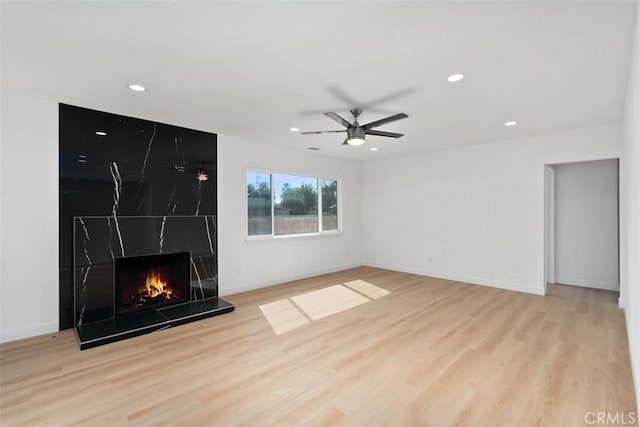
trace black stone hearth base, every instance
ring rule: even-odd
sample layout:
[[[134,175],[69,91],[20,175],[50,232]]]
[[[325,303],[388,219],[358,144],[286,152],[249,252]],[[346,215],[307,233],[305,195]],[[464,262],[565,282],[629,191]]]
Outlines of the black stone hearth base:
[[[231,304],[219,298],[210,298],[204,300],[194,301],[141,312],[121,317],[84,324],[75,328],[76,334],[81,351],[82,350],[110,343],[145,334],[158,330],[199,320],[233,311],[235,307]]]

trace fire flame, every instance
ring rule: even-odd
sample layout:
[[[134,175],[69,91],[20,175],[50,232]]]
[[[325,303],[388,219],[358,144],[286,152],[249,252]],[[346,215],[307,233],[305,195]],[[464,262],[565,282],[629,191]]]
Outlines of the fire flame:
[[[146,303],[153,302],[166,301],[179,298],[166,280],[162,278],[158,271],[153,270],[148,272],[144,283],[140,285],[137,291],[131,294],[131,299],[135,306],[139,307],[144,305]]]
[[[153,271],[147,274],[146,281],[146,288],[142,291],[146,291],[146,295],[152,298],[160,295],[163,293],[165,293],[166,298],[169,299],[173,293],[173,291],[166,281],[162,279],[157,271]]]

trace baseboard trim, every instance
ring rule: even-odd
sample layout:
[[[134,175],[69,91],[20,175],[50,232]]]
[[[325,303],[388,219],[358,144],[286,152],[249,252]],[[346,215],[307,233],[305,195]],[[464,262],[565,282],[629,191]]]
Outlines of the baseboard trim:
[[[0,332],[0,343],[4,343],[32,337],[40,335],[58,332],[59,328],[58,321],[54,322],[50,322],[28,327],[4,331]]]
[[[219,289],[219,293],[221,297],[243,292],[255,290],[271,286],[282,284],[289,282],[308,278],[325,274],[333,273],[345,270],[362,266],[364,264],[358,263],[351,263],[339,266],[311,271],[295,275],[285,276],[267,280],[260,282],[244,285],[229,287]]]
[[[581,279],[564,278],[556,276],[555,283],[558,284],[573,286],[585,287],[604,290],[613,291],[620,291],[620,286],[618,283],[593,281]]]
[[[539,288],[532,286],[476,277],[445,273],[430,271],[417,268],[408,267],[384,264],[372,262],[365,262],[364,265],[379,268],[424,276],[437,278],[459,282],[496,288],[537,295],[544,296],[545,292],[544,288]]]

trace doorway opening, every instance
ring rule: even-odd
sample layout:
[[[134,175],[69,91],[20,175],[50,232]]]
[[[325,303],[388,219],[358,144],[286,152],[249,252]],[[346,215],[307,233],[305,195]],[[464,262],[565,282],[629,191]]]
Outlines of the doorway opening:
[[[545,247],[544,268],[545,292],[548,284],[558,284],[599,289],[619,292],[619,159],[604,159],[591,161],[544,165],[545,204],[544,214],[545,230],[544,243]]]

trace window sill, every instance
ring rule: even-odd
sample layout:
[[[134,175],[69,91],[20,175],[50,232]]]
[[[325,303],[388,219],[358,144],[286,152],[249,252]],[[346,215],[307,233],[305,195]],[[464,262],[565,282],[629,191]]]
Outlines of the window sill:
[[[249,236],[245,237],[245,242],[248,244],[256,244],[280,242],[286,241],[309,240],[340,237],[344,235],[342,231],[327,231],[325,232],[307,233],[301,234],[279,235],[263,235]]]

